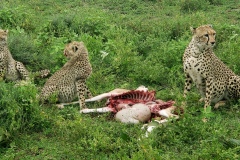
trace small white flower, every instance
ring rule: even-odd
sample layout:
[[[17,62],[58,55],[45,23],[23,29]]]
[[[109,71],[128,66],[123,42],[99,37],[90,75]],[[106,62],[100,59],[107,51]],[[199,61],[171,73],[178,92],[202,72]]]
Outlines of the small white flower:
[[[101,57],[102,57],[103,60],[109,53],[108,53],[104,51],[100,51],[100,53],[102,53]]]

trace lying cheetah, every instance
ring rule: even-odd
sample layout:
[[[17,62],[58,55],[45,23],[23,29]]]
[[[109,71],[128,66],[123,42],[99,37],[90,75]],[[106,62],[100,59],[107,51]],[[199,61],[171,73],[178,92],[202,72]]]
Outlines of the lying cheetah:
[[[215,43],[215,39],[216,33],[214,29],[213,29],[211,25],[204,25],[197,28],[191,28],[193,35],[192,39],[185,51],[183,58],[183,65],[186,78],[184,92],[184,96],[185,98],[187,93],[191,88],[191,84],[194,82],[201,95],[201,100],[205,101],[204,109],[214,103],[216,108],[225,104],[224,100],[228,100],[231,98],[240,98],[240,78],[230,69],[215,55],[213,51],[213,47]]]
[[[8,30],[1,30],[0,28],[0,78],[5,80],[8,81],[16,81],[14,82],[21,80],[29,80],[29,72],[21,62],[17,61],[14,60],[10,52],[7,44]],[[44,70],[34,73],[34,76],[44,77],[48,75],[49,74],[49,70]]]
[[[88,52],[83,42],[78,42],[74,41],[66,45],[65,49],[64,50],[64,55],[68,58],[69,58],[68,62],[58,71],[51,76],[47,81],[44,86],[41,92],[41,101],[46,101],[51,95],[56,94],[59,102],[63,103],[66,102],[70,102],[76,98],[78,95],[80,107],[82,108],[86,108],[85,103],[85,96],[84,98],[85,93],[89,96],[87,97],[92,97],[91,93],[86,85],[86,80],[90,75],[92,71],[92,69],[88,56]]]

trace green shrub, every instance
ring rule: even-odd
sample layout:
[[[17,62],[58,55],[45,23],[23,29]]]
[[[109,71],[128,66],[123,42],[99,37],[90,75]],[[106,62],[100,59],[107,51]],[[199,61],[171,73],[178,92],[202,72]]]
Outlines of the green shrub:
[[[237,25],[222,24],[218,24],[218,25],[212,27],[216,30],[217,34],[216,37],[217,35],[217,43],[221,43],[224,42],[222,43],[229,42],[231,40],[238,39],[240,31],[240,27]]]
[[[14,28],[18,27],[22,28],[28,32],[29,31],[34,30],[35,27],[32,19],[33,18],[33,14],[26,9],[26,7],[22,6],[17,6],[19,7],[3,8],[0,11],[0,26],[3,28],[10,28],[8,27]]]
[[[90,35],[95,36],[102,35],[104,31],[108,30],[109,28],[109,26],[104,18],[100,17],[86,17],[86,18],[79,20],[81,21],[77,24],[79,28],[78,27],[77,33],[82,33],[80,32],[87,33]]]
[[[44,64],[42,53],[41,53],[39,49],[34,42],[35,40],[28,34],[23,30],[22,32],[18,32],[18,30],[11,30],[8,39],[8,43],[9,49],[14,59],[23,63],[27,68],[35,71],[38,70],[45,68],[47,63]]]
[[[44,31],[51,34],[55,37],[61,37],[65,36],[66,32],[70,32],[75,19],[74,17],[76,16],[73,15],[60,15],[56,16],[55,18],[55,16],[46,24],[45,29]]]
[[[200,0],[202,1],[196,0],[185,0],[181,3],[180,4],[180,8],[181,6],[180,10],[183,12],[195,12],[199,10],[207,10],[209,6],[209,2],[206,0]]]
[[[4,144],[5,145],[9,144],[14,138],[16,136],[23,132],[32,131],[40,132],[45,128],[50,126],[50,122],[44,113],[39,106],[38,101],[36,97],[37,93],[37,89],[34,85],[20,86],[13,86],[13,84],[9,83],[0,82],[0,118],[1,116],[0,122],[1,126],[0,127],[0,145]]]
[[[224,0],[208,0],[211,5],[221,5],[226,3],[226,1]]]

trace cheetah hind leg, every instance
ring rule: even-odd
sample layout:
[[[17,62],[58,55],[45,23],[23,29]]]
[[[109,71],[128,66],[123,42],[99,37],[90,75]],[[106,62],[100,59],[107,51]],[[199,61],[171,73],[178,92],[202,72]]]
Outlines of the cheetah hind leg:
[[[79,104],[79,101],[74,101],[76,102],[63,103],[57,104],[57,106],[59,109],[63,109],[65,105]],[[85,92],[90,99],[93,97],[88,87],[85,85]],[[87,102],[86,99],[85,102]]]
[[[226,101],[220,101],[216,103],[214,107],[216,109],[217,109],[221,106],[224,106],[226,103]]]
[[[88,98],[92,98],[93,97],[89,89],[86,85],[85,83],[85,91],[88,97]]]
[[[18,61],[16,61],[16,68],[18,72],[19,72],[21,76],[21,80],[29,80],[29,75],[28,71],[23,64],[24,63],[22,63]]]
[[[71,105],[76,104],[80,104],[80,101],[79,100],[77,101],[67,103],[63,103],[57,104],[57,106],[59,109],[63,109],[65,105]],[[86,88],[85,93],[86,91],[87,96],[91,99],[93,97],[90,91],[87,86],[85,86]],[[85,102],[88,102],[86,99]]]

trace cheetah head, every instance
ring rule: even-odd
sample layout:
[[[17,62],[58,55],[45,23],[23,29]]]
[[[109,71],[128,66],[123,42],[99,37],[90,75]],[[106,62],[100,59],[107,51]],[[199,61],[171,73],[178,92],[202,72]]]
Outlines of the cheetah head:
[[[5,43],[7,40],[8,30],[4,30],[0,29],[0,41],[1,43]]]
[[[79,53],[82,54],[86,54],[88,53],[86,47],[85,47],[83,42],[80,42],[74,41],[66,45],[64,51],[64,55],[69,59]]]
[[[206,49],[213,48],[215,44],[215,37],[216,33],[214,29],[213,30],[212,25],[203,25],[197,28],[192,28],[192,27],[190,28],[193,34],[193,37],[196,43],[196,47],[198,47],[201,51]]]

